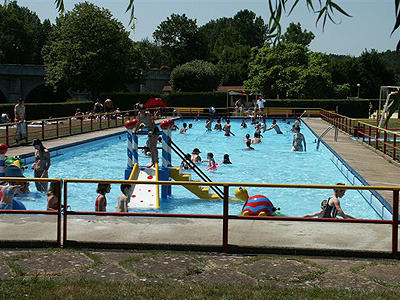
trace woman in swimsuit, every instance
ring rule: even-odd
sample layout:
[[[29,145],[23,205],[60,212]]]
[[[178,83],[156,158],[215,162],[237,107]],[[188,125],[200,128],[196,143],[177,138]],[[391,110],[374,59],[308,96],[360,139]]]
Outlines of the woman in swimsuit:
[[[293,142],[291,151],[297,151],[302,152],[303,150],[303,143],[304,145],[304,150],[306,153],[306,142],[303,134],[301,133],[300,132],[300,127],[296,127],[295,129],[295,133],[293,137]]]
[[[344,213],[341,207],[339,198],[342,198],[345,194],[346,190],[343,188],[339,188],[339,187],[334,189],[334,193],[327,201],[326,207],[322,215],[322,218],[336,218],[337,214],[344,218],[354,219],[355,218],[351,216]],[[343,186],[346,184],[340,183],[335,184],[338,186]]]

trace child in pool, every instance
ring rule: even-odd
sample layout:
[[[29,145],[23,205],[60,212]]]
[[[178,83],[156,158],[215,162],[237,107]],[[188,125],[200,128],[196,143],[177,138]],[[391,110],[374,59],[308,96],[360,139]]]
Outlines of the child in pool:
[[[186,133],[187,129],[187,124],[185,123],[183,123],[183,127],[181,128],[179,133],[183,134]]]
[[[207,131],[211,131],[212,129],[212,118],[208,119],[206,122],[206,126],[205,126],[207,130]]]
[[[128,203],[130,202],[130,198],[132,193],[132,185],[126,184],[121,184],[120,188],[122,193],[118,198],[118,203],[116,209],[117,212],[128,212]]]
[[[95,204],[95,211],[106,211],[107,201],[106,197],[105,195],[110,192],[111,188],[111,185],[109,184],[99,183],[97,189],[97,193],[99,194],[96,199]]]
[[[224,154],[223,162],[221,163],[226,164],[232,164],[229,157],[229,154]]]
[[[188,162],[186,161],[190,160],[191,160],[191,156],[188,152],[185,156],[186,162],[185,160],[182,160],[180,167],[184,169],[190,169],[190,166]]]
[[[205,168],[208,170],[216,170],[218,166],[219,165],[215,162],[213,153],[209,152],[208,154],[207,152],[207,159],[209,163],[207,167]]]
[[[194,148],[192,152],[191,159],[192,162],[195,163],[201,163],[202,161],[202,160],[199,154],[201,153],[199,149],[198,148]]]
[[[223,128],[223,131],[225,131],[225,135],[224,133],[225,136],[230,136],[231,134],[231,129],[230,120],[227,120],[227,121]]]
[[[53,211],[58,210],[59,203],[60,199],[58,198],[59,192],[59,183],[57,182],[51,182],[47,194],[47,210]]]
[[[325,211],[327,204],[328,201],[327,200],[323,200],[321,203],[321,210],[313,213],[312,214],[308,214],[303,217],[315,217],[322,218],[323,216],[324,211]]]
[[[250,134],[246,134],[245,139],[243,140],[246,144],[247,141],[251,141]]]
[[[251,142],[249,139],[246,143],[247,148],[244,149],[246,150],[256,150],[251,146]]]
[[[243,119],[241,124],[241,128],[247,128],[246,120],[244,119]]]
[[[219,131],[223,130],[222,129],[221,119],[218,119],[216,124],[215,125],[214,129]]]

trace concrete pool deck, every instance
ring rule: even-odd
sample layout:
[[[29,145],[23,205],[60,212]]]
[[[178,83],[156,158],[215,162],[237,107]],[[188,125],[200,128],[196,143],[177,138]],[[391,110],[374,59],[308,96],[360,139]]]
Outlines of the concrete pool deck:
[[[259,221],[241,220],[230,220],[230,234],[229,243],[234,246],[279,249],[314,249],[322,251],[327,250],[342,250],[360,252],[364,251],[389,253],[391,249],[391,225],[362,224],[316,223],[276,221],[263,221],[269,223],[260,225]],[[222,237],[222,222],[217,220],[149,218],[126,218],[83,216],[70,216],[68,223],[68,238],[75,241],[98,243],[104,242],[115,243],[191,245],[220,246]],[[373,151],[353,140],[349,136],[339,132],[338,143],[333,142],[333,131],[325,136],[325,141],[372,185],[394,185],[398,184],[399,167],[389,162]],[[0,215],[0,241],[35,240],[55,240],[56,218],[52,216]],[[121,127],[52,140],[45,142],[46,147],[51,148],[126,131]],[[307,123],[318,135],[328,127],[328,123],[319,119],[305,118]],[[19,155],[33,152],[33,146],[22,146],[9,149],[8,156]],[[391,193],[381,193],[390,204],[391,202]],[[308,140],[308,147],[316,146]],[[13,228],[12,232],[6,228]]]

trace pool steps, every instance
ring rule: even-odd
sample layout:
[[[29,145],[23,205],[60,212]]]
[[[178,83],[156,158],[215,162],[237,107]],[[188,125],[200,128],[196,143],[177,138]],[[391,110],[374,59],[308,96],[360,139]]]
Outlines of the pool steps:
[[[216,200],[221,198],[218,195],[210,193],[210,187],[203,187],[195,185],[183,185],[185,188],[197,196],[201,199]],[[191,174],[181,173],[181,169],[178,167],[171,167],[170,172],[170,177],[176,181],[182,181],[201,182],[198,180],[191,180]]]

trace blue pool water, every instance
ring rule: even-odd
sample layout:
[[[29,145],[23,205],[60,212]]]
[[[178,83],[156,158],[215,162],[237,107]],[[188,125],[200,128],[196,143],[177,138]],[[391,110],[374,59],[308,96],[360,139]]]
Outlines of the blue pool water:
[[[207,152],[212,152],[220,166],[216,172],[206,172],[213,181],[228,182],[243,182],[301,184],[334,184],[338,182],[350,184],[331,161],[331,152],[321,144],[320,150],[316,150],[315,135],[302,123],[302,130],[307,142],[307,152],[300,153],[290,152],[293,134],[289,131],[293,123],[292,119],[289,124],[283,120],[278,122],[284,134],[279,136],[272,130],[264,133],[263,143],[254,145],[255,151],[246,151],[243,141],[246,132],[253,136],[254,128],[248,120],[248,129],[240,129],[240,120],[231,120],[232,130],[235,136],[225,137],[221,131],[205,132],[205,120],[178,120],[176,123],[180,128],[183,122],[194,124],[185,135],[174,131],[171,138],[185,152],[190,154],[195,146],[201,150],[201,158],[206,159]],[[126,165],[126,135],[122,134],[62,150],[60,155],[53,157],[49,173],[50,177],[58,178],[122,179]],[[250,195],[260,194],[269,197],[276,207],[280,207],[282,213],[291,216],[302,216],[320,209],[320,202],[332,194],[331,190],[295,189],[272,189],[248,188]],[[199,200],[183,187],[172,186],[172,197],[161,200],[160,213],[181,213],[222,214],[222,200]],[[93,211],[97,184],[68,184],[68,200],[72,210]],[[376,214],[357,191],[348,191],[341,201],[344,212],[359,218],[377,218]],[[36,192],[33,182],[29,187],[33,192],[23,200],[28,209],[46,209],[46,196]],[[112,190],[107,196],[108,201],[107,210],[114,211],[120,191],[118,185],[112,185]],[[230,214],[239,214],[243,204],[231,201],[229,209]],[[221,165],[224,153],[229,153],[232,165]],[[172,159],[173,166],[179,166],[181,161],[174,153]],[[139,158],[140,164],[148,163],[149,159],[140,153]],[[147,136],[139,136],[139,145],[144,146]],[[33,176],[32,170],[26,170],[25,174],[28,178]],[[230,188],[230,195],[234,196],[234,188]],[[204,171],[207,163],[203,163],[200,166]],[[271,125],[271,120],[267,120],[267,125]]]

